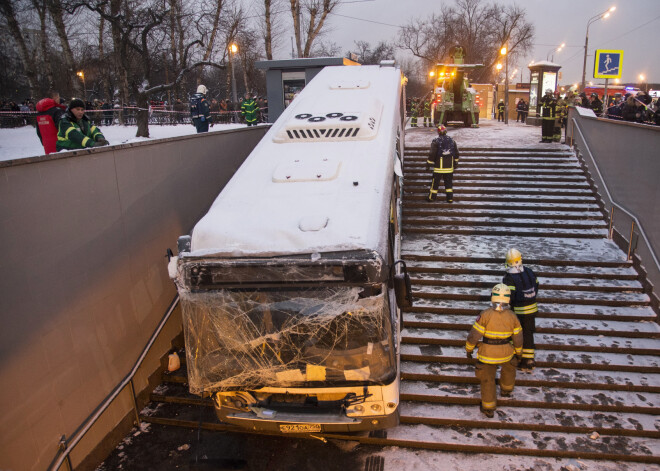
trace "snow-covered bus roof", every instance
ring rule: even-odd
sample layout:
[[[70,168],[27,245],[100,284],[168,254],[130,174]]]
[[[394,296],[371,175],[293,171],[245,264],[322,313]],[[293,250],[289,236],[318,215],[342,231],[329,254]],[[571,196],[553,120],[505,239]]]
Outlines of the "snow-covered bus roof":
[[[253,256],[271,256],[361,250],[374,250],[385,256],[397,133],[400,129],[399,98],[402,77],[399,69],[386,66],[340,67],[325,67],[302,91],[287,108],[239,169],[214,202],[207,214],[198,222],[193,231],[190,256],[240,257]]]

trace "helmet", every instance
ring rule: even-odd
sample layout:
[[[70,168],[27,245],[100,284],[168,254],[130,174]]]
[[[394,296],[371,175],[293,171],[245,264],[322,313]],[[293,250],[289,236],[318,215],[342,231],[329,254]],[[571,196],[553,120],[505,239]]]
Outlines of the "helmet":
[[[441,125],[438,125],[437,130],[439,134],[444,135],[447,133],[447,129],[443,124],[439,124]]]
[[[548,88],[548,89],[545,90],[545,93],[548,94],[552,94],[553,92],[552,90]]]
[[[503,283],[499,283],[492,288],[491,295],[491,302],[495,304],[509,304],[510,300],[511,292],[509,287]]]
[[[510,267],[515,267],[522,266],[522,257],[521,252],[514,248],[507,250],[505,261],[506,260],[505,264],[507,268]]]
[[[597,93],[593,92],[592,92],[590,96],[593,97],[598,97]]]
[[[205,95],[206,95],[207,91],[207,88],[203,85],[199,85],[197,88],[197,93],[199,93]]]

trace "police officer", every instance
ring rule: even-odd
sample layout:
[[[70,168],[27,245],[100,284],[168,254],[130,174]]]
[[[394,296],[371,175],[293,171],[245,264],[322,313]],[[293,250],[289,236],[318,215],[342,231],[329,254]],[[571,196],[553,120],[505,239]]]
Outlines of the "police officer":
[[[554,136],[555,115],[556,109],[556,103],[551,89],[546,89],[545,94],[540,100],[542,121],[542,138],[541,142],[545,143],[549,143],[553,142]]]
[[[427,171],[432,164],[433,168],[433,174],[428,201],[434,201],[437,197],[438,189],[441,176],[444,181],[446,196],[446,200],[449,204],[453,202],[453,172],[458,165],[459,153],[457,146],[454,140],[447,135],[447,129],[444,125],[440,124],[437,129],[439,136],[432,141],[430,151],[426,165]]]
[[[481,312],[474,323],[468,335],[465,346],[467,358],[471,359],[475,348],[478,349],[475,375],[480,381],[481,398],[480,411],[488,417],[492,418],[496,409],[496,392],[495,379],[498,366],[502,366],[499,380],[501,397],[510,397],[515,386],[516,366],[519,361],[523,339],[522,329],[519,321],[509,308],[510,296],[510,289],[505,284],[496,284],[491,291],[491,307]]]
[[[505,264],[507,271],[502,281],[511,290],[511,305],[522,326],[523,333],[522,361],[519,365],[519,368],[526,371],[532,371],[535,366],[535,347],[534,338],[536,313],[538,313],[537,298],[539,282],[536,276],[530,268],[523,266],[521,252],[513,248],[507,251]]]

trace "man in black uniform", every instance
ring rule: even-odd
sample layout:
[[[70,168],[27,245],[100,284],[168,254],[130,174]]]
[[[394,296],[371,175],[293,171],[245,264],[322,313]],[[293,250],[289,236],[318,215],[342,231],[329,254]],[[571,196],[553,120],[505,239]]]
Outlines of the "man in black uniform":
[[[601,101],[596,93],[592,93],[591,96],[590,107],[593,111],[595,115],[599,117],[602,115],[603,109],[603,102]]]
[[[503,123],[505,120],[504,115],[505,109],[505,105],[502,99],[500,101],[497,106],[498,116],[498,122],[502,121]]]
[[[433,168],[433,176],[428,201],[434,201],[437,196],[440,179],[442,177],[444,181],[446,196],[446,200],[449,204],[453,202],[453,173],[458,164],[459,154],[456,143],[451,137],[447,136],[447,128],[441,124],[437,128],[439,136],[432,141],[430,151],[426,165],[427,171],[432,164]]]
[[[538,310],[537,302],[538,286],[538,279],[531,269],[523,266],[521,253],[516,249],[509,249],[506,254],[506,265],[507,271],[503,279],[503,283],[508,286],[511,292],[511,305],[522,326],[523,332],[522,362],[518,366],[521,370],[532,371],[535,366],[535,345],[534,341],[535,321]]]

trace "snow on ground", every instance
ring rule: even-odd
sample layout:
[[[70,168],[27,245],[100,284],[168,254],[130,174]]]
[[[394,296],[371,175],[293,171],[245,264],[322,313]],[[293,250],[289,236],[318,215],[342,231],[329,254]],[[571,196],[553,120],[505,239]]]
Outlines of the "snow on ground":
[[[466,128],[461,125],[448,125],[448,134],[456,141],[460,151],[461,146],[478,147],[518,147],[551,149],[564,148],[568,151],[569,147],[558,143],[540,143],[541,137],[541,127],[528,125],[510,120],[508,125],[498,121],[485,119],[480,121],[479,128]],[[438,134],[434,127],[428,128],[420,127],[411,129],[409,122],[406,129],[405,142],[406,146],[430,146],[431,140]]]
[[[43,155],[44,151],[34,127],[30,126],[15,128],[6,128],[0,129],[0,161],[17,159]],[[195,127],[189,123],[179,125],[149,125],[150,138],[136,138],[137,126],[125,126],[117,125],[100,127],[102,132],[111,145],[139,142],[156,139],[175,137],[196,134]],[[216,124],[208,132],[215,132],[238,128],[247,127],[243,124]]]

